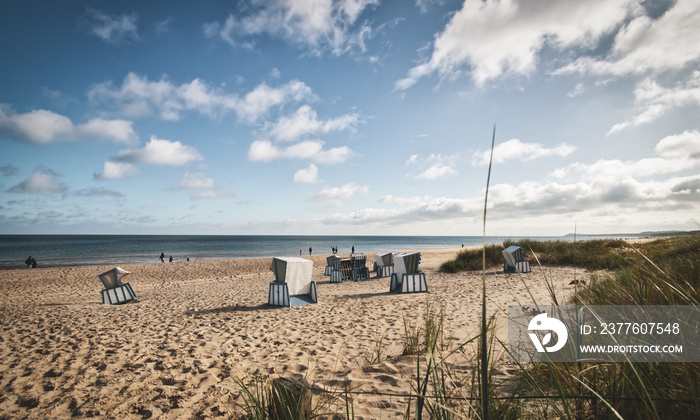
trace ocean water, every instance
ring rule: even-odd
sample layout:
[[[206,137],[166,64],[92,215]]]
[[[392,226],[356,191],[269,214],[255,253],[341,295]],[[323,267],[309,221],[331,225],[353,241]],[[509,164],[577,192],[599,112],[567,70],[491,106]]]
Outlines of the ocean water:
[[[308,255],[310,246],[314,255],[331,255],[331,246],[337,246],[341,254],[349,254],[354,245],[355,252],[372,253],[384,251],[416,250],[481,246],[483,239],[479,236],[233,236],[175,235],[0,235],[0,269],[25,268],[24,262],[28,256],[34,256],[40,267],[57,266],[140,263],[156,263],[161,253],[165,254],[166,260],[172,255],[175,262],[189,259],[228,259],[258,257],[289,256]],[[517,241],[521,237],[486,237],[487,244],[496,244],[508,239]],[[573,236],[556,237],[527,237],[536,240],[574,240]],[[578,240],[587,239],[579,235]]]

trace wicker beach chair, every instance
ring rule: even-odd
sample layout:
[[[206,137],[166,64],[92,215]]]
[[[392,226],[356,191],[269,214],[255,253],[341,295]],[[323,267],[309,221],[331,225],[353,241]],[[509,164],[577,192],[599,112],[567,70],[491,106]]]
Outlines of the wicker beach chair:
[[[366,266],[366,256],[363,254],[351,254],[352,266],[352,281],[359,281],[368,280],[370,276],[369,270]]]

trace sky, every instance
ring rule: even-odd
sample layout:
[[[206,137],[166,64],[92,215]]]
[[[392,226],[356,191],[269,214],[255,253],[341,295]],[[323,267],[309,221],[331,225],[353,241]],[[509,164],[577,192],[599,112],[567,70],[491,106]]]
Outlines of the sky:
[[[700,3],[696,0],[464,0],[375,0],[95,1],[30,1],[6,3],[0,20],[0,234],[481,235],[492,138],[495,142],[488,195],[486,235],[499,237],[629,233],[665,230],[697,230],[700,222]]]

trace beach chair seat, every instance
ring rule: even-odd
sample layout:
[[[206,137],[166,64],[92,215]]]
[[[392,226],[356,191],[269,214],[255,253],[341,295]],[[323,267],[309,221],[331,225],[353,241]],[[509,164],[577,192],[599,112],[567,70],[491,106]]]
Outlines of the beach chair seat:
[[[366,267],[354,267],[352,271],[352,280],[355,281],[361,281],[368,280],[370,277],[370,272],[368,268]]]
[[[390,292],[397,293],[415,293],[428,292],[428,288],[425,273],[421,272],[416,273],[403,273],[399,275],[395,273],[391,274]]]
[[[531,272],[530,262],[523,259],[523,251],[521,247],[511,246],[502,251],[504,258],[504,273],[527,273]]]
[[[269,291],[268,303],[273,306],[280,306],[291,307],[304,305],[318,302],[316,282],[312,281],[310,285],[310,289],[308,294],[289,295],[289,285],[285,282],[270,282]]]
[[[387,266],[377,266],[376,273],[377,278],[390,277],[393,273],[394,275],[394,264]]]
[[[313,261],[296,257],[284,258],[274,257],[270,269],[275,274],[275,280],[269,284],[268,303],[273,306],[281,306],[290,307],[304,305],[318,302],[316,282],[312,281]]]
[[[343,279],[342,280],[342,275],[341,271],[337,270],[332,270],[331,273],[330,278],[330,282],[333,283],[342,283]]]
[[[105,288],[101,293],[103,304],[109,304],[113,305],[126,303],[134,300],[136,296],[133,289],[129,283],[123,283],[121,280],[129,274],[131,273],[118,267],[117,267],[99,275],[98,275]]]

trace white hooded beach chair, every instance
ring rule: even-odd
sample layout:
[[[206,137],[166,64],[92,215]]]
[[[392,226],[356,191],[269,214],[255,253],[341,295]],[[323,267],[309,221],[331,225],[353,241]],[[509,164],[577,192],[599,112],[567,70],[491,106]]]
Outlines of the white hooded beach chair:
[[[511,246],[506,249],[502,251],[504,258],[504,273],[527,273],[531,272],[530,263],[523,259],[523,251],[521,247],[515,246]]]
[[[390,292],[401,293],[415,293],[428,291],[425,273],[419,271],[420,257],[420,253],[397,253],[393,255],[394,263],[394,272],[391,276],[390,288]]]
[[[394,272],[394,259],[392,253],[379,253],[375,255],[375,269],[378,278],[386,277],[390,277]]]
[[[118,267],[117,267],[99,275],[98,275],[105,288],[101,293],[102,295],[102,303],[117,304],[122,304],[130,301],[136,298],[135,294],[129,283],[122,283],[122,279],[131,272],[129,272]]]
[[[275,306],[285,306],[290,307],[304,305],[318,302],[317,293],[316,282],[312,281],[313,261],[296,257],[280,258],[282,257],[274,257],[270,269],[275,274],[275,281],[270,283],[268,304]]]

